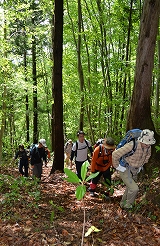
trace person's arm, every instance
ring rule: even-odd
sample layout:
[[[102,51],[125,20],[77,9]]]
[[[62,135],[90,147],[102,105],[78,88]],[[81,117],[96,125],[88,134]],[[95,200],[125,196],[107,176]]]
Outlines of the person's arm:
[[[129,143],[126,144],[122,147],[114,151],[113,150],[112,157],[112,164],[114,168],[117,168],[119,165],[119,161],[121,157],[130,152],[133,148],[133,142]]]
[[[99,151],[99,147],[100,146],[96,147],[93,153],[91,163],[91,171],[93,174],[96,170],[95,171],[96,163],[96,162],[98,158]]]
[[[149,159],[151,155],[151,145],[148,149],[147,154],[145,159],[145,163],[148,163]]]
[[[72,166],[72,162],[75,155],[76,149],[76,143],[75,143],[72,148],[70,159],[71,160],[71,164]]]
[[[46,154],[45,149],[43,149],[43,158],[42,156],[44,163],[45,161],[45,165],[47,165],[47,152]]]

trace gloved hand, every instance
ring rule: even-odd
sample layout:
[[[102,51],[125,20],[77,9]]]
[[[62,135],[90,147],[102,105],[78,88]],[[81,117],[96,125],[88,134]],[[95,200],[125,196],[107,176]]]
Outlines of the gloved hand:
[[[120,165],[115,169],[122,172],[125,172],[126,168]]]

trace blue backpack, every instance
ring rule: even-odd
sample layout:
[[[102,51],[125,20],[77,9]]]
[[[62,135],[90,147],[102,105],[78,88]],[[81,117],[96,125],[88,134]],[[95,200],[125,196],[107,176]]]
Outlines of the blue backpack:
[[[121,157],[119,162],[121,166],[125,167],[127,164],[126,160],[124,159],[127,157],[133,155],[136,150],[137,146],[137,141],[141,134],[142,130],[138,129],[131,129],[133,130],[129,130],[126,134],[125,136],[117,146],[116,149],[118,149],[124,146],[125,144],[130,142],[133,141],[133,146],[132,150],[123,156]]]
[[[34,149],[38,147],[38,144],[32,144],[30,147],[30,156],[32,156],[33,152]]]

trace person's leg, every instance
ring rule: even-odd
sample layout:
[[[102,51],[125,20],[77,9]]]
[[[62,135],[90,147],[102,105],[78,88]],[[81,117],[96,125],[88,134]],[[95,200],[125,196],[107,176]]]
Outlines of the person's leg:
[[[66,155],[66,164],[68,167],[69,164],[70,154],[68,153],[64,154]]]
[[[23,169],[23,163],[20,159],[19,166],[19,171],[23,177],[24,174]]]
[[[26,160],[26,162],[24,164],[24,172],[25,170],[24,175],[26,177],[28,177],[28,160]]]
[[[41,179],[42,172],[42,168],[43,164],[41,163],[40,163],[37,165],[38,175],[37,177],[40,179]]]
[[[81,175],[81,168],[84,162],[80,162],[76,161],[75,164],[76,162],[76,169],[78,178],[82,180]]]
[[[118,172],[120,173],[120,177],[121,177],[126,186],[126,190],[122,198],[121,203],[120,202],[121,207],[128,208],[132,207],[134,205],[135,199],[139,190],[138,186],[135,181],[134,181],[130,172],[128,168],[127,168],[125,172]]]
[[[109,197],[109,189],[111,185],[111,175],[110,168],[107,169],[107,170],[103,172],[103,177],[106,185],[106,189],[105,193],[106,197]]]
[[[91,180],[89,189],[91,197],[92,196],[94,196],[94,193],[96,189],[96,187],[99,181],[102,174],[102,172],[100,172],[96,177]]]
[[[123,208],[126,203],[127,199],[128,189],[127,186],[120,202],[120,206]]]
[[[33,171],[33,176],[34,176],[38,178],[38,164],[34,164]]]
[[[110,168],[107,169],[107,170],[103,172],[103,175],[106,185],[110,187],[111,185],[111,175]]]

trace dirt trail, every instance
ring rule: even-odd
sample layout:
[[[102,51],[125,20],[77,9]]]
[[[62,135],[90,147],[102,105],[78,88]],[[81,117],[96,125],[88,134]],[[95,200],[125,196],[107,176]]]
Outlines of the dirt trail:
[[[50,176],[51,162],[48,166],[43,168],[43,172],[42,181],[38,188],[41,190],[41,199],[37,202],[37,206],[30,208],[23,206],[13,208],[13,213],[8,219],[4,220],[0,219],[0,246],[55,246],[62,246],[66,245],[77,246],[81,246],[81,241],[83,221],[83,205],[82,201],[77,201],[75,197],[75,185],[64,181],[64,174],[56,173]],[[141,210],[138,212],[127,212],[122,210],[119,206],[119,202],[124,191],[124,187],[119,186],[109,201],[104,200],[102,195],[103,191],[103,186],[99,185],[97,190],[96,197],[90,198],[88,191],[84,199],[85,204],[86,216],[85,233],[93,225],[101,231],[95,232],[89,236],[84,238],[84,246],[140,246],[144,245],[149,246],[156,246],[160,245],[160,226],[157,220],[156,223],[146,216],[147,207],[142,206]],[[19,173],[16,169],[15,173]]]

